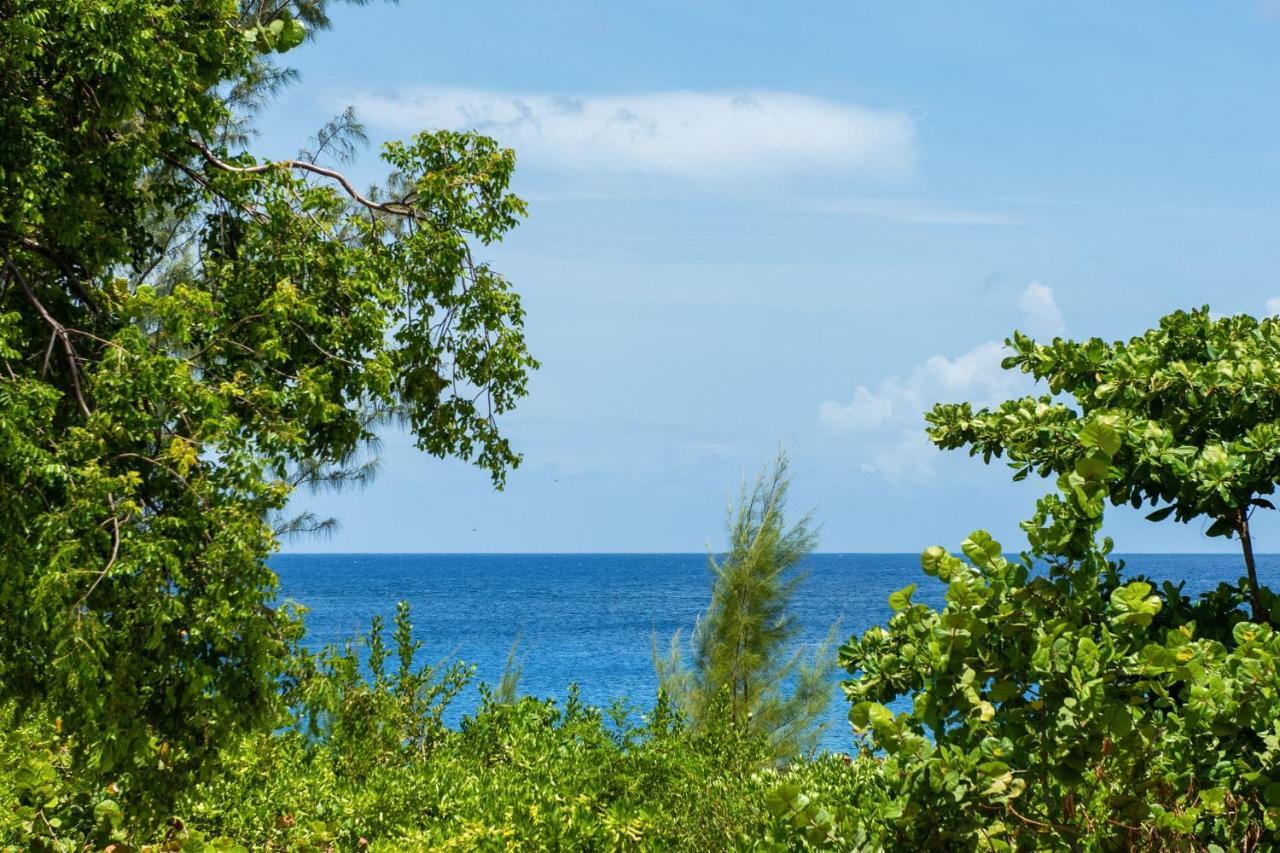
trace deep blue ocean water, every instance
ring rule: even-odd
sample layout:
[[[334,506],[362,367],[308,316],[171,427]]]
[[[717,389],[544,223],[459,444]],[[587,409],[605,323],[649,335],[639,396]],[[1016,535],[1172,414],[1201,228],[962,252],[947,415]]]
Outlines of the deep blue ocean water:
[[[371,617],[382,613],[389,625],[398,601],[407,599],[428,660],[459,659],[477,666],[477,679],[497,683],[514,639],[520,637],[519,654],[524,664],[520,692],[541,697],[563,697],[571,681],[579,686],[584,700],[601,706],[625,698],[639,711],[651,707],[657,687],[651,657],[655,635],[663,650],[677,628],[688,632],[708,601],[711,579],[705,554],[296,554],[275,556],[270,563],[280,575],[282,596],[307,606],[307,645],[317,647],[367,631]],[[911,583],[920,584],[914,600],[939,605],[946,587],[921,573],[917,554],[814,554],[803,565],[808,575],[793,604],[802,630],[799,643],[820,643],[838,621],[840,641],[888,619],[887,595]],[[1193,555],[1126,555],[1127,568],[1163,580],[1186,580],[1186,590],[1193,593],[1244,574],[1237,554]],[[824,747],[835,750],[849,750],[851,738],[846,720],[848,704],[836,690]],[[1280,555],[1259,555],[1263,583],[1280,587]],[[478,695],[473,686],[449,714],[453,722],[474,707]]]

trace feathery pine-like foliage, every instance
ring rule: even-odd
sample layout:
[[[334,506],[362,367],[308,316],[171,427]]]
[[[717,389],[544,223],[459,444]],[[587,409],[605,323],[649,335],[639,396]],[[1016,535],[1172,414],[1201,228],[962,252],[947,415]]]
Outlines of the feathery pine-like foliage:
[[[729,509],[729,548],[719,561],[708,556],[714,576],[710,603],[690,636],[691,660],[687,664],[679,632],[673,638],[665,659],[654,654],[662,688],[695,726],[725,714],[731,723],[766,738],[776,759],[790,758],[812,750],[822,732],[819,723],[832,695],[828,665],[829,645],[818,648],[807,660],[803,649],[790,650],[799,628],[789,605],[804,576],[796,566],[813,549],[818,538],[808,514],[788,528],[785,516],[789,477],[786,454],[780,454],[771,469],[763,471],[750,489],[744,481],[737,505]]]

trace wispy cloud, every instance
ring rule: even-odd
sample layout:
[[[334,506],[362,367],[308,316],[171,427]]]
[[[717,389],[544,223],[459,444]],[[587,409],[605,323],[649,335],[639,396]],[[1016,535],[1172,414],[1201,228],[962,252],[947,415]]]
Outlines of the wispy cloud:
[[[978,345],[956,357],[934,355],[912,369],[908,376],[889,376],[874,387],[858,384],[850,402],[823,401],[817,411],[821,423],[829,432],[843,434],[862,433],[866,456],[861,468],[892,482],[908,479],[919,481],[932,477],[932,450],[923,434],[923,412],[936,403],[969,401],[978,406],[990,406],[1031,391],[1034,383],[1023,374],[1001,368],[1001,362],[1007,353],[1002,342],[992,340]],[[1016,299],[1026,329],[1036,335],[1065,333],[1065,325],[1051,288],[1034,281]]]
[[[915,123],[904,112],[875,109],[786,92],[711,93],[683,91],[576,97],[547,94],[513,94],[479,90],[423,88],[389,93],[357,93],[346,98],[368,123],[404,133],[430,128],[478,129],[515,148],[526,161],[540,167],[578,171],[632,172],[689,178],[776,177],[809,172],[891,177],[909,174],[915,166]]]
[[[1272,297],[1267,299],[1265,305],[1265,312],[1267,316],[1280,315],[1280,297]]]
[[[926,199],[904,198],[846,198],[822,200],[804,206],[817,213],[848,216],[859,219],[882,220],[898,224],[932,226],[1004,227],[1022,225],[1021,217],[988,211],[943,205]]]

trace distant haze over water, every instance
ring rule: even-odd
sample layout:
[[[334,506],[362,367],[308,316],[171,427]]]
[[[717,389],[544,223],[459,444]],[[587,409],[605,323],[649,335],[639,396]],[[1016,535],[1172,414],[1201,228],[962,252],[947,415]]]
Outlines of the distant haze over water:
[[[270,560],[281,579],[281,595],[309,607],[307,645],[316,647],[367,631],[371,617],[381,613],[389,626],[399,600],[408,600],[427,660],[460,659],[476,665],[478,679],[497,684],[513,640],[520,638],[519,654],[525,663],[520,692],[540,697],[563,697],[570,682],[578,683],[584,700],[601,706],[624,697],[640,712],[651,707],[657,690],[652,661],[654,637],[662,650],[678,628],[687,636],[708,601],[711,578],[706,554],[281,554]],[[821,643],[832,623],[840,622],[839,641],[888,620],[887,595],[911,583],[920,584],[914,600],[940,605],[946,586],[920,572],[918,554],[813,554],[803,564],[808,576],[797,593],[793,608],[801,626],[800,643]],[[1186,589],[1191,594],[1244,574],[1238,554],[1124,554],[1128,573],[1141,572],[1159,580],[1187,580]],[[835,686],[825,745],[828,749],[848,751],[852,743],[846,719],[848,704]],[[1280,554],[1258,556],[1262,582],[1280,587]],[[474,708],[477,693],[471,688],[452,711],[451,721]]]

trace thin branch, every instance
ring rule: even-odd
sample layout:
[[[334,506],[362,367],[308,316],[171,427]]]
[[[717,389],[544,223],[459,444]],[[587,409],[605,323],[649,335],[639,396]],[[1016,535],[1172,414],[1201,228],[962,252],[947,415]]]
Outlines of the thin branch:
[[[50,314],[13,261],[6,256],[6,264],[24,292],[27,298],[61,341],[67,358],[71,384],[79,406],[87,418],[91,413],[82,390],[75,351],[66,327]]]
[[[113,544],[111,554],[107,563],[101,571],[97,573],[97,577],[78,601],[74,609],[78,612],[113,566],[117,559],[121,542],[120,525],[120,520],[115,511],[114,500],[108,495],[108,501],[112,514],[111,521],[113,529]]]
[[[344,175],[337,171],[303,160],[291,159],[271,162],[249,167],[238,167],[221,160],[204,144],[196,140],[188,140],[189,144],[199,152],[209,164],[222,171],[238,174],[259,174],[284,169],[305,171],[326,177],[337,182],[354,201],[370,210],[415,219],[421,218],[419,212],[411,205],[396,203],[383,203],[375,202],[359,192]]]
[[[346,358],[331,352],[322,346],[300,324],[291,321],[291,325],[297,329],[313,346],[320,353],[330,359],[340,362],[349,366],[358,368],[362,366],[359,362]]]
[[[165,156],[166,161],[180,170],[207,191],[217,196],[222,197],[211,186],[206,178],[178,159],[170,156]],[[261,222],[268,219],[267,215],[261,211],[254,209],[243,203],[237,203],[237,206],[251,217]]]
[[[115,459],[136,458],[147,462],[168,473],[181,483],[202,505],[208,506],[208,501],[194,489],[188,479],[171,467],[156,459],[139,453],[131,452],[116,453]]]
[[[58,336],[55,333],[50,336],[48,347],[47,345],[42,365],[41,374],[42,378],[48,375],[53,348]]]

